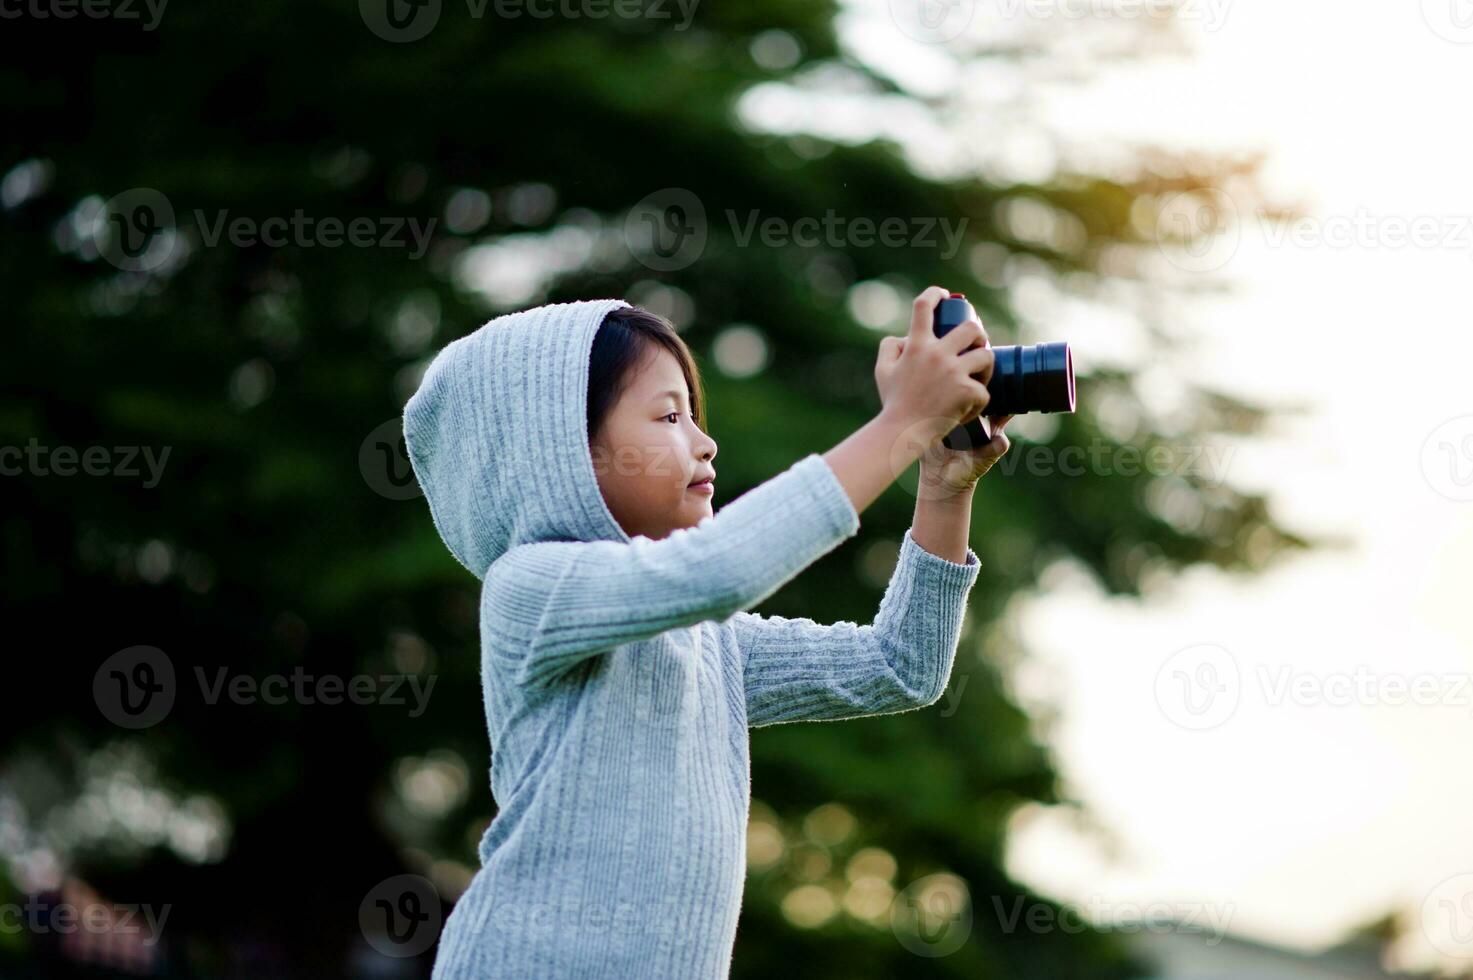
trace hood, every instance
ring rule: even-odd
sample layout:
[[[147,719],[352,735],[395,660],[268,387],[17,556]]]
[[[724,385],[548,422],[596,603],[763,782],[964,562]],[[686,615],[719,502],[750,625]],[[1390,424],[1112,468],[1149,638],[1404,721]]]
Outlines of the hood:
[[[436,355],[403,412],[404,436],[409,458],[440,535],[454,556],[479,579],[506,550],[524,543],[548,540],[631,540],[614,519],[597,486],[587,432],[587,388],[592,341],[607,312],[631,305],[616,298],[544,305],[495,318],[472,333],[450,343]]]

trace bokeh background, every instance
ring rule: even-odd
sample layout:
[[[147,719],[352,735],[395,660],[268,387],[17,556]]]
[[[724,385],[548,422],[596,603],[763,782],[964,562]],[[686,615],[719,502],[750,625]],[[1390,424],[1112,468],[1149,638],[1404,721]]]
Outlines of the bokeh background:
[[[0,312],[0,589],[8,628],[0,708],[0,976],[428,977],[436,929],[475,869],[475,846],[493,811],[479,689],[475,584],[440,544],[401,452],[398,415],[435,350],[499,313],[542,302],[617,295],[670,317],[702,360],[725,501],[850,433],[878,408],[871,370],[879,337],[903,330],[909,298],[932,282],[968,293],[996,343],[1069,340],[1079,374],[1079,412],[1017,419],[1012,452],[978,488],[971,543],[983,560],[950,688],[932,710],[839,724],[781,726],[753,733],[751,863],[733,976],[1122,977],[1468,975],[1473,964],[1473,626],[1473,411],[1469,391],[1473,201],[1465,97],[1473,78],[1473,11],[1457,0],[1353,10],[1319,0],[718,2],[714,0],[263,0],[247,5],[31,0],[0,5]],[[871,619],[914,507],[914,470],[865,513],[863,530],[758,610],[830,621]]]

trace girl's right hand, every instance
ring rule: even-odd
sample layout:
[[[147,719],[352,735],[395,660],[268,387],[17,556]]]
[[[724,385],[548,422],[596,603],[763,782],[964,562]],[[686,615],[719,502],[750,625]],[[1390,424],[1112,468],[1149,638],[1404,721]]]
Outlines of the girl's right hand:
[[[982,324],[973,317],[939,338],[934,335],[933,320],[936,306],[951,293],[938,286],[930,286],[917,296],[913,304],[909,332],[905,337],[889,336],[881,341],[875,373],[884,413],[908,429],[917,426],[934,429],[937,441],[955,427],[981,415],[990,398],[986,385],[993,373],[994,355]]]

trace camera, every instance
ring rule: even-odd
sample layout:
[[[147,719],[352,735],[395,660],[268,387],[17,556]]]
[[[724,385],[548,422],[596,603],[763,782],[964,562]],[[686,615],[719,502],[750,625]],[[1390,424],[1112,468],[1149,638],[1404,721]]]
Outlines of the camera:
[[[1058,342],[1035,345],[994,346],[995,366],[987,387],[990,399],[981,416],[955,428],[944,438],[943,444],[952,451],[978,448],[990,442],[992,435],[987,420],[1015,414],[1073,412],[1076,404],[1072,355],[1068,343]],[[963,322],[975,316],[973,308],[962,293],[952,293],[938,304],[932,321],[935,336],[941,337]]]

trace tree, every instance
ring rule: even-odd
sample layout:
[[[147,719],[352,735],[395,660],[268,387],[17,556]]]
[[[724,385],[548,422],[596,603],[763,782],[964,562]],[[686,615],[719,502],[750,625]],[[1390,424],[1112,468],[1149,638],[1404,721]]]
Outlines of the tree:
[[[1152,249],[1138,213],[1174,193],[1205,194],[1254,163],[1197,161],[1115,177],[1059,171],[1038,184],[919,176],[900,144],[765,133],[738,117],[738,99],[758,85],[857,85],[874,98],[912,98],[839,48],[829,3],[705,5],[681,28],[679,7],[648,6],[640,16],[510,16],[494,5],[396,7],[268,0],[248,5],[65,17],[30,14],[6,28],[2,291],[9,324],[0,438],[18,472],[2,481],[3,585],[14,633],[0,798],[18,805],[9,875],[21,882],[54,852],[116,901],[170,903],[175,952],[198,975],[340,975],[358,948],[357,907],[376,883],[399,872],[427,873],[448,896],[474,865],[474,846],[492,808],[479,695],[475,584],[446,553],[404,472],[378,454],[430,353],[500,311],[537,302],[618,294],[673,316],[704,360],[726,491],[735,494],[850,431],[878,406],[871,379],[877,333],[854,321],[934,281],[968,293],[999,343],[1017,333],[1008,284],[1028,274],[1080,292],[1136,275],[1131,259]],[[1248,570],[1301,541],[1273,523],[1262,499],[1188,475],[1035,476],[1023,469],[985,481],[989,513],[974,535],[988,583],[975,591],[953,686],[957,708],[840,725],[785,726],[753,734],[755,797],[788,849],[750,878],[734,972],[756,976],[799,957],[834,976],[881,976],[922,966],[936,975],[1124,976],[1132,967],[1108,936],[1006,931],[986,903],[1027,894],[1000,868],[1007,816],[1024,803],[1062,800],[1047,753],[1003,688],[989,624],[1056,559],[1078,559],[1117,593],[1194,562]],[[895,889],[935,872],[966,881],[976,913],[967,943],[948,957],[917,958],[884,925],[845,913],[802,928],[785,905],[797,887],[836,883],[849,860],[884,862]],[[900,486],[866,512],[865,529],[761,611],[868,622],[888,574],[874,570],[908,523],[914,499]],[[1262,411],[1222,393],[1198,392],[1188,428],[1164,429],[1141,408],[1130,369],[1081,369],[1080,412],[1062,418],[1046,445],[1122,447],[1097,411],[1106,401],[1140,416],[1129,444],[1141,449],[1255,429]],[[179,691],[165,719],[135,730],[113,723],[93,689],[104,660],[141,644],[163,653]],[[432,708],[330,702],[316,680],[392,674],[435,680]],[[855,221],[968,218],[957,250],[866,239]],[[759,374],[723,373],[713,343],[735,323],[754,325],[771,357]],[[844,218],[849,230],[816,246],[744,230],[752,213],[792,231],[798,218]],[[704,246],[693,259],[641,239],[641,220],[661,234],[692,218],[691,198],[704,210]],[[262,677],[302,678],[308,692],[271,705]]]

